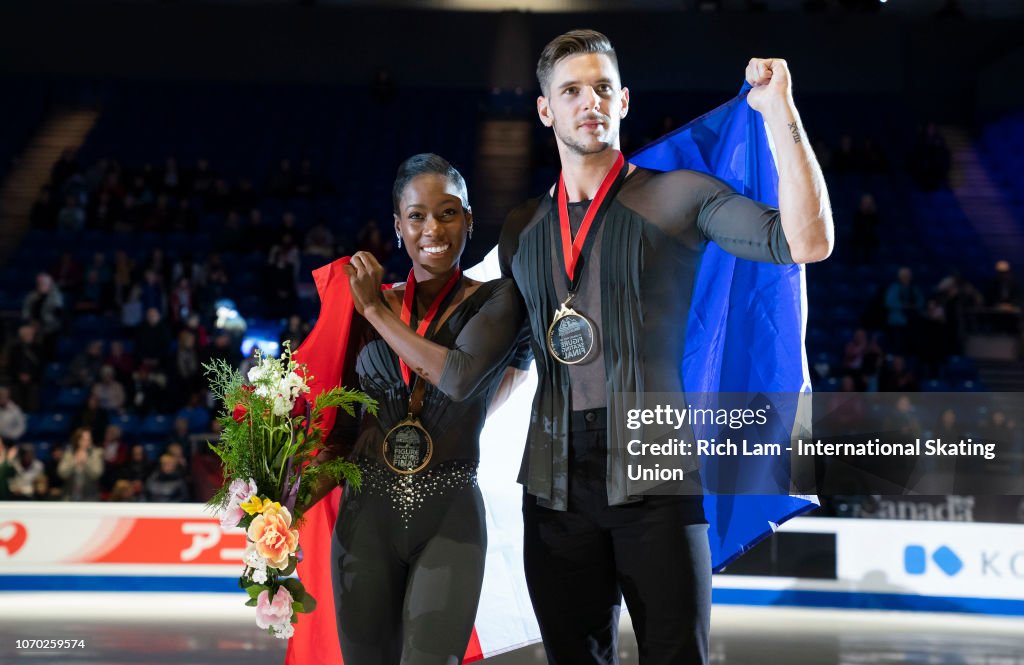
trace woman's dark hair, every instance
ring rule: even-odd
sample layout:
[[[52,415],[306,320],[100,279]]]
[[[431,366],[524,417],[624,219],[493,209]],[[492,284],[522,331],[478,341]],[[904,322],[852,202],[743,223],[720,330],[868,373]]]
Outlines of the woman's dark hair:
[[[403,162],[398,169],[392,192],[394,213],[399,215],[399,206],[402,193],[411,180],[422,175],[440,175],[444,177],[451,183],[455,185],[463,206],[466,210],[470,209],[467,186],[463,177],[447,160],[433,153],[424,153],[412,156]]]

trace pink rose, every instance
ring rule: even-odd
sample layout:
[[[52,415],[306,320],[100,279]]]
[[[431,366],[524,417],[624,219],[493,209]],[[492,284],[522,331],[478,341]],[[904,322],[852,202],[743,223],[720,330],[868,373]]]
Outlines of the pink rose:
[[[237,527],[239,522],[244,518],[245,512],[239,505],[246,501],[252,496],[257,494],[258,489],[256,483],[252,478],[247,481],[236,479],[230,484],[228,494],[228,502],[221,515],[220,520],[221,526],[225,528]]]
[[[223,528],[231,528],[238,527],[240,521],[244,518],[245,513],[238,503],[230,503],[222,512],[220,516],[220,523]]]
[[[257,598],[256,615],[257,624],[262,630],[275,626],[289,626],[292,613],[292,597],[286,588],[282,587],[277,590],[272,602],[267,590],[262,591]]]
[[[298,531],[290,528],[292,518],[287,508],[271,506],[267,508],[252,521],[247,532],[249,539],[253,541],[257,553],[267,561],[267,566],[281,570],[288,566],[290,555],[297,550],[299,536]]]

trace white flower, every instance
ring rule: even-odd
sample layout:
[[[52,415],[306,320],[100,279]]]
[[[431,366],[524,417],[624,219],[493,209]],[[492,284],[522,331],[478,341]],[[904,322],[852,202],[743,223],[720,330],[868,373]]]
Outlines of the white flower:
[[[255,384],[259,383],[264,377],[266,373],[266,369],[260,364],[255,365],[248,371],[247,377],[250,383]]]
[[[285,395],[279,393],[274,396],[272,410],[274,415],[284,417],[289,415],[294,405],[294,400],[289,398]]]
[[[258,568],[253,571],[251,578],[254,583],[261,584],[265,584],[268,578],[267,573],[265,568]]]
[[[256,551],[254,543],[250,543],[245,551],[243,560],[246,565],[255,570],[265,570],[267,566],[266,560]]]
[[[294,634],[294,627],[290,622],[285,624],[279,624],[272,626],[274,633],[274,637],[281,639],[290,639]]]

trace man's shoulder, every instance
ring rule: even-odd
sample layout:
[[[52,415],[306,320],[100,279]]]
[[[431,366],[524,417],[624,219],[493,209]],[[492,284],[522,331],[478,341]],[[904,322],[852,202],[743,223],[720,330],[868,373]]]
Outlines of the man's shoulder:
[[[544,204],[547,195],[541,195],[541,196],[529,199],[521,203],[512,209],[507,215],[504,222],[503,231],[503,236],[509,231],[520,232],[539,216],[544,214],[548,206]]]
[[[704,188],[709,186],[728,185],[718,178],[703,172],[690,169],[677,169],[665,171],[654,170],[638,167],[636,175],[629,180],[635,187],[649,187],[661,190]]]

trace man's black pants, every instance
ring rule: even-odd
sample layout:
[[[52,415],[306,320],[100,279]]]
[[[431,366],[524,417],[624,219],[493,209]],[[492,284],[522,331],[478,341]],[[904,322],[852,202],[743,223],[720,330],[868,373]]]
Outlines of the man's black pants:
[[[636,634],[641,665],[707,665],[711,599],[710,553],[701,497],[652,496],[635,503],[608,507],[605,479],[606,457],[605,410],[574,412],[570,449],[569,511],[555,511],[538,506],[535,497],[524,493],[524,549],[526,578],[550,665],[610,665],[618,662],[617,642],[620,601],[624,596]]]

